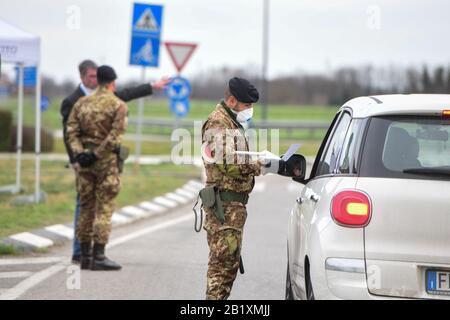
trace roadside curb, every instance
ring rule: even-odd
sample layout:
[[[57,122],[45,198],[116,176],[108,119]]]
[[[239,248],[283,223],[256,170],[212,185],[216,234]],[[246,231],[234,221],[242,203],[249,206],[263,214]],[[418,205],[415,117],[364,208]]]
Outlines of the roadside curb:
[[[201,180],[195,180],[193,179],[174,191],[165,194],[132,206],[126,206],[115,211],[112,217],[112,224],[113,228],[133,223],[139,220],[159,216],[169,211],[193,201],[204,186]],[[74,239],[74,233],[73,222],[63,224],[58,224],[49,226],[39,229],[12,235],[6,238],[0,239],[0,244],[12,247],[21,253],[29,253],[41,250],[45,250],[53,246],[62,244]],[[312,166],[314,159],[313,157],[307,157],[308,166]],[[206,181],[205,173],[202,169],[202,181]],[[196,159],[195,165],[201,166],[201,160]]]
[[[191,180],[184,185],[176,190],[132,206],[127,206],[119,209],[114,212],[112,218],[112,224],[113,228],[133,223],[139,220],[161,215],[180,206],[182,206],[192,201],[197,197],[198,193],[204,186],[199,180]],[[55,245],[59,245],[74,239],[74,232],[73,223],[66,224],[61,224],[53,225],[27,232],[24,232],[12,235],[6,238],[0,239],[0,243],[7,246],[11,246],[18,251],[22,253],[28,253],[41,250],[45,250]]]

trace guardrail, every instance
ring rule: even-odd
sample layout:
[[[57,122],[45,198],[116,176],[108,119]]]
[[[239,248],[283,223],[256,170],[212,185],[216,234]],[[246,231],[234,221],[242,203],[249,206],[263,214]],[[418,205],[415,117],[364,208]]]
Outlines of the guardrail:
[[[317,130],[327,130],[330,124],[327,122],[313,121],[254,121],[251,126],[252,128],[259,129],[277,129],[286,131],[286,135],[288,138],[292,136],[295,131],[304,130],[309,131],[309,137],[313,138]],[[193,129],[194,127],[194,123],[203,123],[202,120],[187,120],[155,119],[149,119],[147,118],[142,121],[144,127],[156,128],[160,132],[165,132],[170,131],[176,128]],[[129,124],[133,125],[137,125],[139,119],[135,118],[129,118]]]

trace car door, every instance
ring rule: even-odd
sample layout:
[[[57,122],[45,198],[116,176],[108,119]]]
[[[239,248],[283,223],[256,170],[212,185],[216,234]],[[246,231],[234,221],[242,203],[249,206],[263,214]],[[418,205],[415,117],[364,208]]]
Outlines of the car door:
[[[298,198],[290,219],[290,242],[289,249],[291,277],[296,285],[293,288],[297,296],[305,297],[305,257],[309,249],[309,237],[310,227],[314,218],[314,214],[321,197],[322,192],[332,176],[338,161],[344,140],[352,119],[348,110],[337,114],[324,139],[317,155],[309,180]]]

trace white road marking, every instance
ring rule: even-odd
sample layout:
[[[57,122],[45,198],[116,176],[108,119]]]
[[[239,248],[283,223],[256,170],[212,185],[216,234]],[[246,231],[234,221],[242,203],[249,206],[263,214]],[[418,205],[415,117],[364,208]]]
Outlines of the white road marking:
[[[166,208],[155,204],[151,202],[147,201],[148,202],[143,202],[138,205],[146,210],[157,212],[162,212],[166,210]]]
[[[164,197],[156,197],[158,198],[154,198],[153,201],[158,204],[162,205],[166,207],[173,208],[177,207],[178,205],[177,203]]]
[[[19,265],[32,265],[47,264],[51,264],[60,262],[64,259],[61,257],[44,257],[40,258],[34,258],[14,259],[0,259],[0,266]]]
[[[18,298],[32,288],[38,284],[42,282],[66,268],[66,264],[60,263],[36,273],[18,284],[14,287],[0,294],[0,300],[14,300]]]
[[[0,272],[0,279],[4,279],[21,278],[25,278],[33,274],[31,273],[33,272]]]
[[[30,245],[39,248],[45,248],[53,245],[54,244],[52,240],[26,232],[18,234],[9,237],[11,238],[11,239],[19,241]]]
[[[60,272],[70,265],[70,261],[61,262],[63,258],[35,258],[31,259],[20,259],[9,260],[7,264],[24,264],[24,261],[36,263],[36,261],[54,261],[58,263],[33,275],[15,286],[2,292],[0,290],[0,300],[15,300],[37,285]],[[107,248],[112,248],[138,238],[170,227],[193,219],[193,214],[189,214],[137,231],[125,236],[116,239],[110,242],[107,246]],[[0,264],[4,262],[8,260],[0,260]],[[20,260],[22,263],[16,263]]]
[[[165,229],[177,224],[187,221],[191,220],[194,218],[193,214],[188,214],[190,215],[185,215],[181,217],[174,219],[143,229],[130,234],[119,238],[112,241],[107,245],[107,248],[112,248],[124,243],[160,230]]]
[[[188,203],[190,200],[185,197],[178,195],[174,193],[168,193],[164,196],[167,198],[171,200],[173,200],[183,204]]]
[[[114,213],[112,217],[111,222],[114,224],[119,224],[126,223],[131,220],[131,219],[125,216],[118,213]]]
[[[149,215],[149,213],[144,210],[137,207],[132,206],[128,206],[121,209],[121,212],[137,217],[145,217]]]
[[[192,199],[197,196],[196,195],[195,193],[189,192],[180,188],[175,191],[175,193],[186,197],[190,199]]]
[[[55,225],[47,227],[44,229],[48,231],[64,237],[72,240],[74,237],[74,230],[71,228],[67,226],[60,224],[59,225]]]

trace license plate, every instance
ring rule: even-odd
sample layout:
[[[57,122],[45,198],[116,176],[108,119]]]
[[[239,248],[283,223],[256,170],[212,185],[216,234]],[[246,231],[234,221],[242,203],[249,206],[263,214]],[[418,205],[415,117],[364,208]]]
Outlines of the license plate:
[[[430,294],[437,294],[450,295],[450,271],[428,270],[427,271],[427,292]]]

